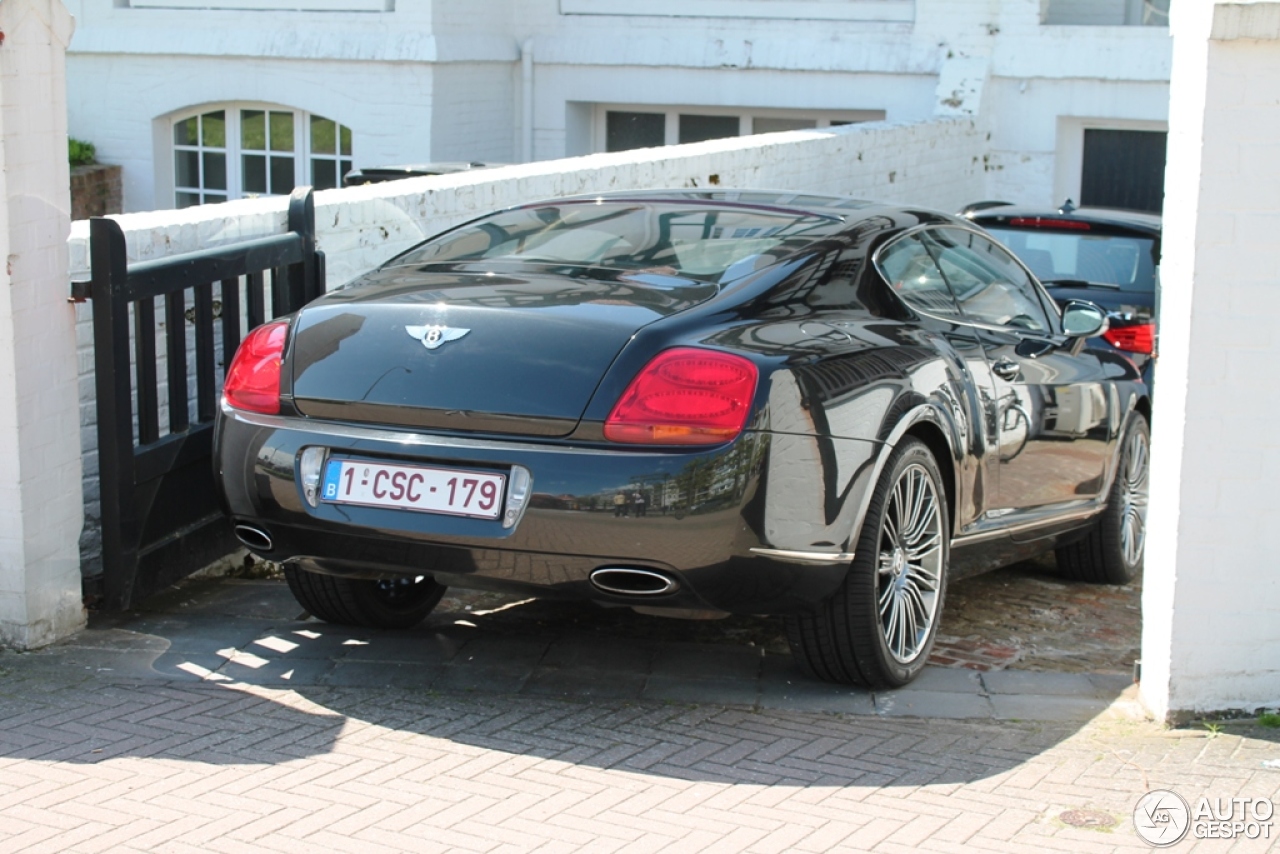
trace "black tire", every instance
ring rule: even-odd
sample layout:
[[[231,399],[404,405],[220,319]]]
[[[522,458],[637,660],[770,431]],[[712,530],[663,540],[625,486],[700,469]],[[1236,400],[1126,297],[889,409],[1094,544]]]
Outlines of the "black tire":
[[[1120,447],[1116,473],[1108,496],[1106,509],[1094,522],[1085,537],[1056,550],[1058,569],[1063,576],[1077,581],[1122,585],[1131,582],[1143,569],[1150,468],[1150,432],[1147,419],[1136,411],[1131,417]]]
[[[795,660],[805,674],[821,680],[872,688],[899,687],[917,677],[930,656],[943,608],[949,553],[949,514],[941,475],[933,455],[923,443],[910,437],[894,450],[875,489],[857,543],[854,560],[841,587],[813,613],[787,618],[788,640]],[[898,520],[904,516],[915,524],[899,527]],[[901,616],[903,631],[895,630]],[[899,536],[900,527],[906,527],[906,535]],[[918,516],[910,508],[918,503]],[[906,496],[909,488],[918,498]],[[909,614],[915,623],[905,622]]]
[[[349,579],[309,572],[286,564],[284,573],[291,591],[297,600],[311,615],[330,623],[379,629],[403,629],[412,627],[422,621],[441,599],[446,589],[428,576],[390,580]]]

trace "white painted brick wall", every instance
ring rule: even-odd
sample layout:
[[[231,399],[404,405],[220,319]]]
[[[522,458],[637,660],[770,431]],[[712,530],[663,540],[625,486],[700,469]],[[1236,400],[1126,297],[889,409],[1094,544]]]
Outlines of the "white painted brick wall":
[[[430,139],[430,159],[440,161],[474,161],[490,163],[513,163],[517,158],[513,131],[517,106],[515,69],[511,63],[453,63],[437,66],[434,70],[435,96]]]
[[[0,4],[0,31],[5,35],[0,64],[0,259],[0,438],[0,644],[26,648],[46,644],[84,625],[78,554],[75,543],[83,519],[76,393],[75,324],[64,296],[67,262],[65,237],[69,227],[69,183],[64,102],[65,48],[73,23],[59,0],[6,0]]]
[[[954,209],[980,191],[985,135],[976,119],[956,119],[908,123],[871,123],[819,131],[799,131],[504,167],[499,169],[317,193],[317,224],[320,243],[328,257],[330,284],[341,282],[440,230],[491,209],[534,199],[613,189],[708,186],[714,174],[722,186],[761,187],[846,194]],[[144,260],[283,231],[287,203],[285,198],[236,201],[219,206],[130,214],[120,217],[132,260]],[[70,242],[72,277],[83,278],[88,274],[87,222],[75,223]]]
[[[1030,95],[993,101],[991,150],[1001,158],[982,197],[1013,196],[1015,201],[1039,202],[1062,196],[1059,165],[1044,158],[1056,151],[1058,116],[1164,120],[1170,52],[1167,30],[1153,27],[1041,26],[1039,0],[915,0],[915,23],[714,17],[561,15],[558,0],[447,0],[402,3],[388,13],[230,13],[119,8],[110,0],[75,0],[79,30],[72,46],[70,108],[72,134],[96,142],[102,160],[124,165],[126,211],[170,206],[170,198],[157,196],[155,172],[171,169],[167,143],[157,144],[152,123],[176,110],[199,104],[249,99],[303,109],[339,120],[354,130],[356,166],[442,159],[515,160],[521,149],[518,47],[531,38],[536,59],[534,98],[534,159],[561,159],[584,134],[570,105],[615,103],[813,110],[883,109],[891,121],[918,120],[934,115],[937,78],[949,60],[990,59],[989,88],[1030,86]]]
[[[325,254],[330,288],[372,268],[434,233],[491,210],[537,199],[610,190],[715,186],[777,189],[842,194],[953,210],[980,194],[985,130],[977,119],[957,118],[913,123],[879,123],[722,140],[691,145],[574,158],[317,193],[316,201],[318,242]],[[285,231],[287,201],[263,198],[175,211],[128,214],[117,218],[123,228],[131,263]],[[86,573],[98,571],[100,547],[95,408],[93,398],[91,308],[78,306],[77,349],[80,371],[81,440],[85,464],[85,531],[81,544]],[[89,273],[88,222],[74,222],[69,245],[73,278],[86,279]]]
[[[1280,441],[1275,432],[1275,366],[1280,355],[1280,335],[1272,321],[1280,312],[1280,243],[1274,234],[1280,218],[1280,33],[1240,31],[1238,40],[1210,41],[1213,20],[1244,6],[1205,3],[1174,6],[1175,54],[1166,195],[1158,407],[1153,442],[1153,477],[1144,590],[1143,699],[1159,715],[1280,706],[1280,582],[1268,543],[1280,520]],[[1280,3],[1255,3],[1253,11],[1280,15]]]

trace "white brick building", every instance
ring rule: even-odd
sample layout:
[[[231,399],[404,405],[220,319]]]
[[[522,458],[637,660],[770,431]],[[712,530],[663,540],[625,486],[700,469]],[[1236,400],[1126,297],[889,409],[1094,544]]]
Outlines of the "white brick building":
[[[1088,129],[1163,132],[1167,116],[1170,43],[1164,20],[1160,0],[665,0],[122,0],[71,0],[77,28],[68,59],[70,133],[97,144],[100,160],[124,165],[126,210],[146,210],[281,191],[294,182],[328,187],[346,167],[447,160],[521,162],[722,136],[882,119],[897,122],[981,110],[991,122],[981,195],[1037,204],[1080,198]]]

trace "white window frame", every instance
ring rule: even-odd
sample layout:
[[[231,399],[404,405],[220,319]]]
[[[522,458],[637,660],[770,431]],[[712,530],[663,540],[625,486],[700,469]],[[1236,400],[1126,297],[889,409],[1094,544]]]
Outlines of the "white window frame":
[[[885,110],[843,110],[756,108],[627,104],[596,104],[592,120],[592,151],[598,153],[607,151],[607,113],[612,112],[627,112],[664,115],[664,145],[679,145],[679,118],[682,114],[735,117],[739,120],[737,137],[754,135],[753,122],[755,118],[778,118],[814,120],[816,129],[828,128],[834,125],[885,120]]]
[[[631,0],[560,0],[560,12],[564,15],[585,15],[787,19],[883,22],[912,22],[915,18],[915,0],[645,0],[641,4]]]
[[[169,123],[168,141],[170,146],[170,154],[168,160],[171,178],[174,187],[170,195],[171,204],[177,205],[177,192],[188,193],[200,196],[202,204],[230,200],[229,189],[231,183],[228,171],[230,164],[230,156],[225,144],[229,138],[226,123],[224,118],[224,143],[223,147],[207,146],[203,145],[203,135],[200,131],[204,122],[201,117],[218,110],[212,109],[195,114],[173,119]],[[198,181],[197,185],[177,186],[177,154],[180,150],[196,153]],[[224,161],[224,186],[221,190],[207,187],[204,174],[204,157],[206,153],[222,154]],[[180,123],[193,119],[197,119],[197,139],[195,144],[179,144],[174,141],[174,128]],[[216,195],[223,198],[205,201],[205,196]]]
[[[241,115],[244,110],[293,114],[293,151],[279,153],[293,158],[294,187],[312,183],[310,172],[312,158],[336,161],[353,161],[353,155],[313,154],[310,127],[313,114],[287,105],[259,102],[240,101],[209,104],[176,112],[157,122],[156,188],[158,209],[177,208],[177,192],[192,192],[194,188],[179,188],[176,183],[176,150],[213,151],[224,153],[226,158],[226,192],[200,187],[200,194],[225,194],[227,201],[276,195],[271,193],[246,192],[243,185]],[[219,111],[225,112],[225,147],[206,149],[201,145],[189,146],[175,144],[174,128],[185,120]],[[318,116],[335,122],[337,126],[335,138],[340,152],[342,128],[347,126],[328,116]],[[342,170],[339,164],[335,167],[337,186],[341,186]],[[268,187],[270,182],[269,165],[270,152],[263,152],[268,158]],[[355,147],[354,132],[352,132],[352,153]]]

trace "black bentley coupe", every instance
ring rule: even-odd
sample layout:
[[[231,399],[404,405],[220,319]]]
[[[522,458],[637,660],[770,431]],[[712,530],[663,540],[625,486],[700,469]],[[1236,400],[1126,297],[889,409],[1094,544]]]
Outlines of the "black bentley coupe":
[[[1083,581],[1125,583],[1142,567],[1148,485],[1149,396],[1130,359],[1085,345],[1107,325],[1104,312],[1088,301],[1057,306],[1023,264],[970,222],[936,211],[815,195],[718,190],[618,193],[550,200],[492,213],[431,238],[292,315],[260,326],[247,336],[228,371],[216,437],[216,475],[238,536],[255,554],[283,563],[292,592],[310,613],[327,621],[373,627],[408,627],[423,619],[450,586],[582,599],[678,617],[785,615],[794,656],[817,679],[875,687],[903,685],[928,659],[950,581],[1055,549],[1064,574]]]

